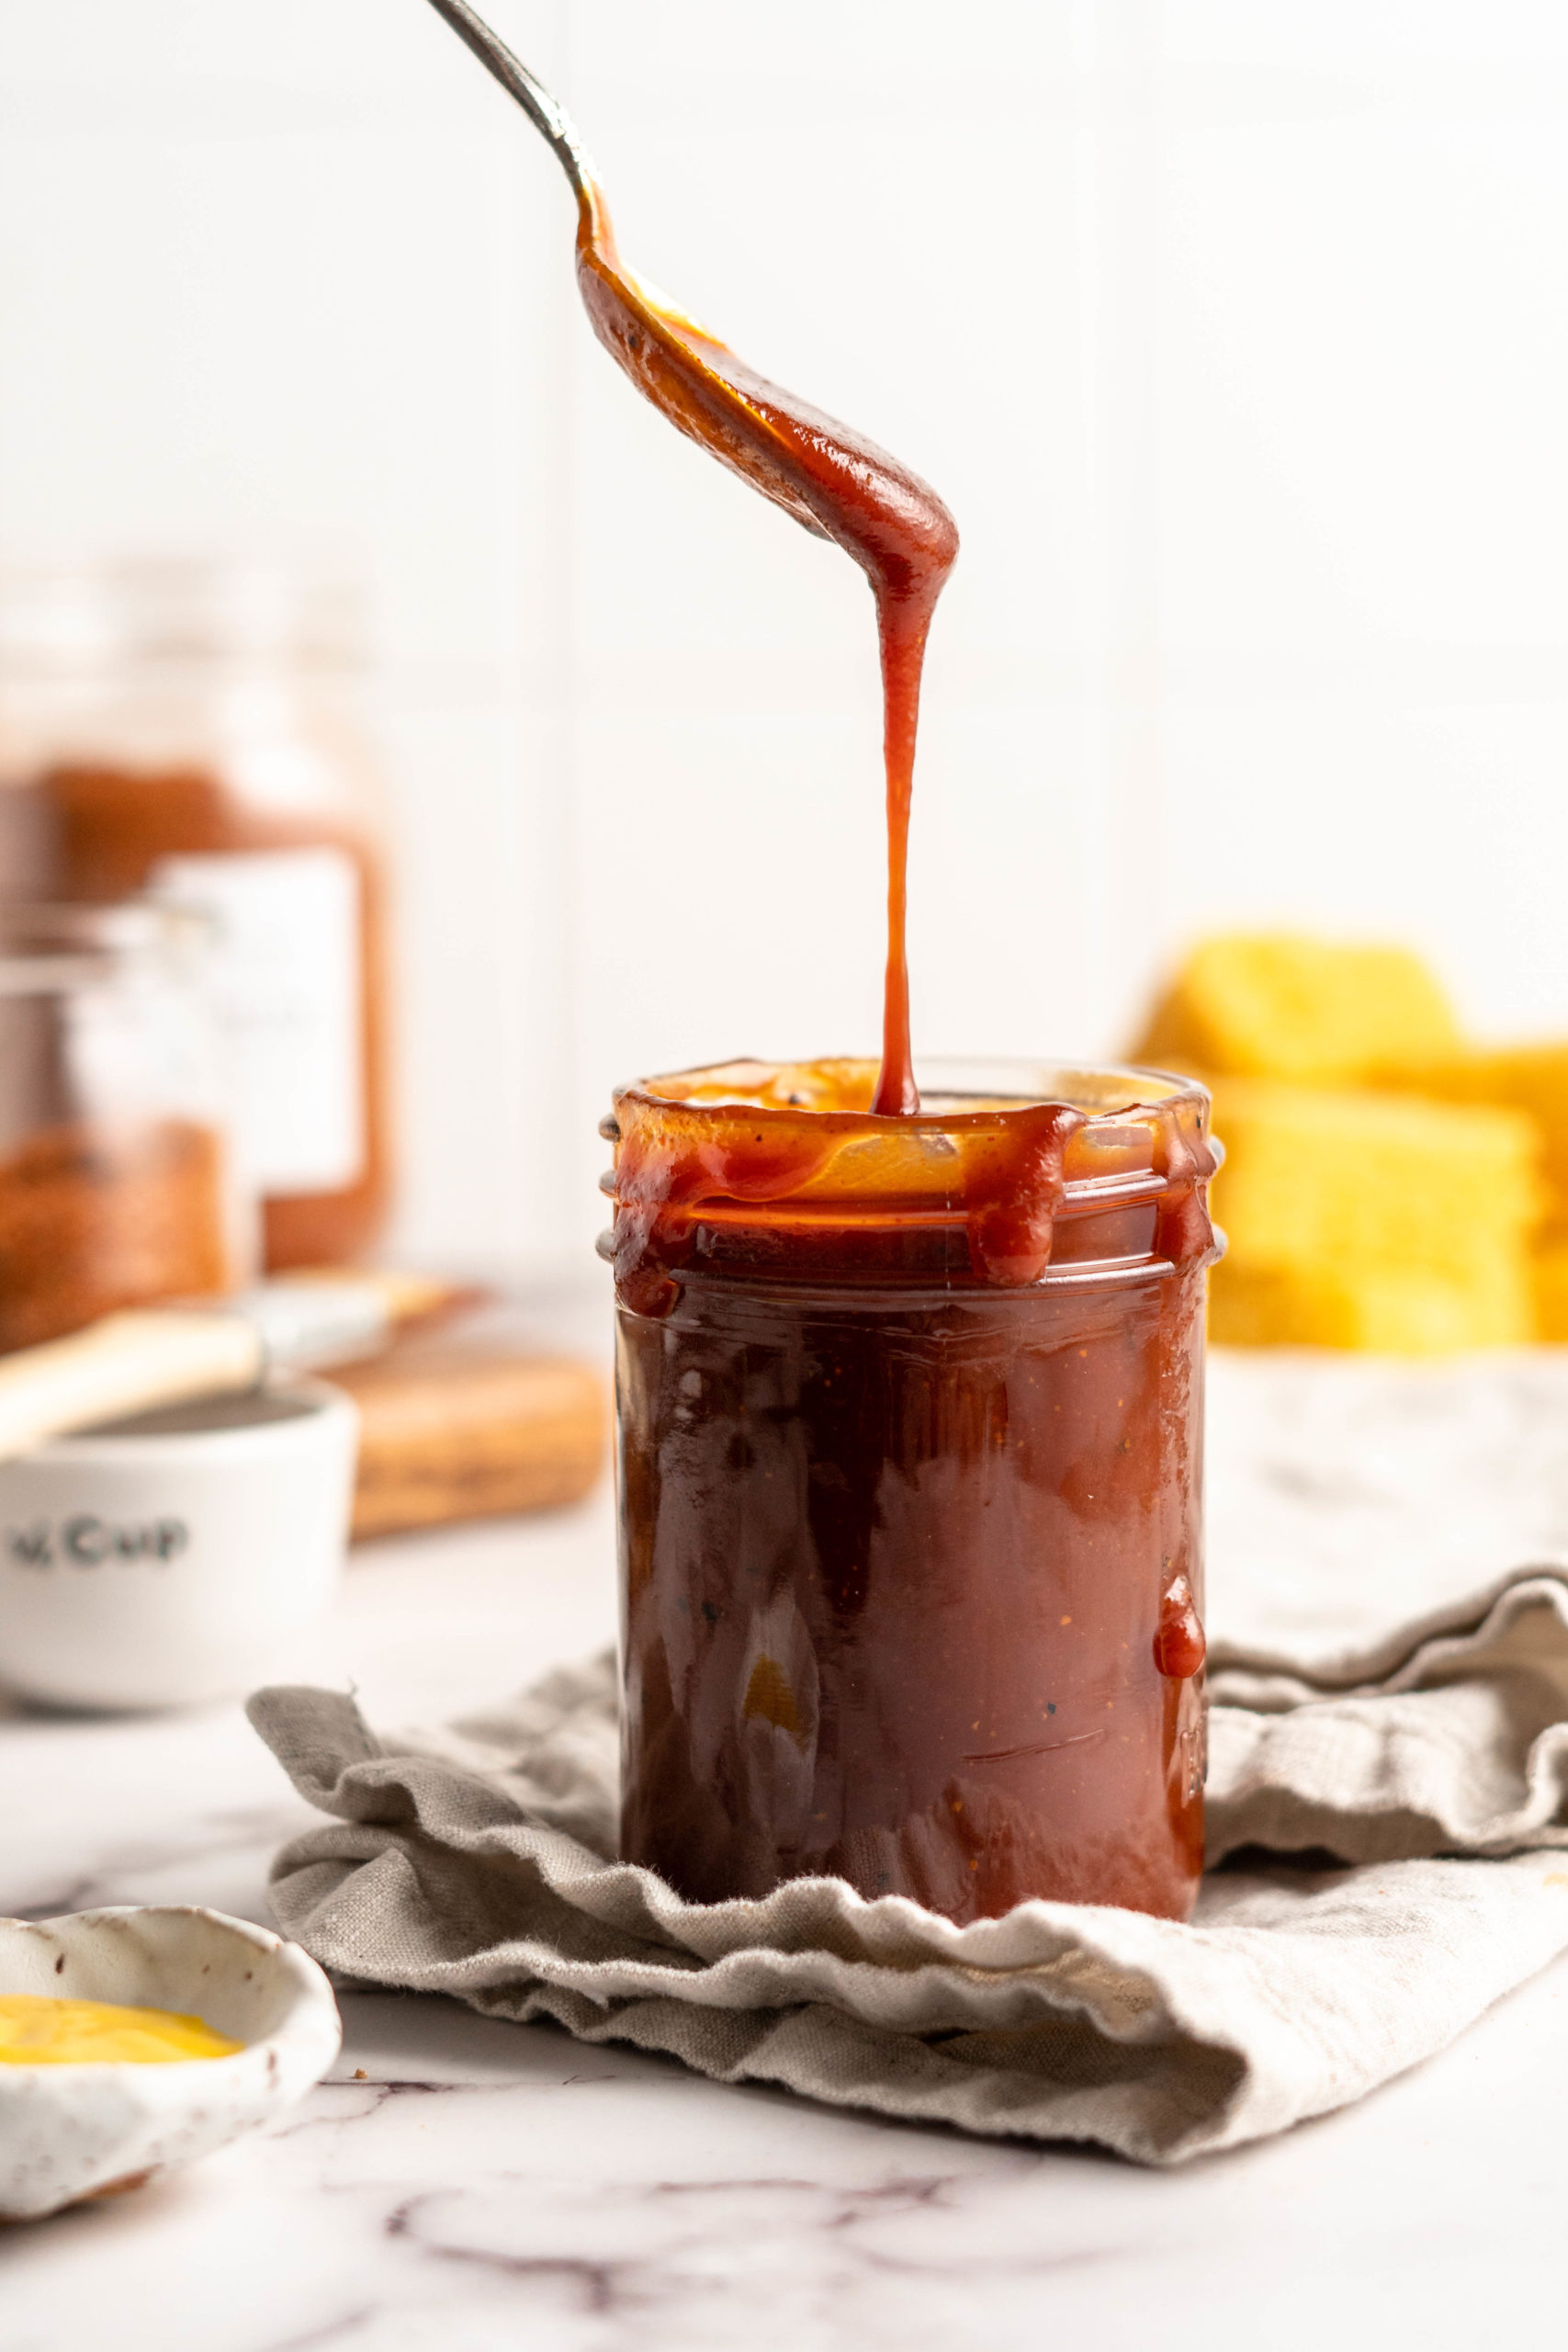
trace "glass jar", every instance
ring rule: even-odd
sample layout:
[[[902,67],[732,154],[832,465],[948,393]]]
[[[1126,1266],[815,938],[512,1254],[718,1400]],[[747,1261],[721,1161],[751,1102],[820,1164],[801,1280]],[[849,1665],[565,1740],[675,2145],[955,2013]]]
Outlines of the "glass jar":
[[[213,980],[232,1075],[236,1154],[263,1206],[265,1262],[272,1268],[346,1261],[370,1246],[383,1223],[389,1193],[382,828],[374,768],[352,707],[353,631],[343,591],[266,565],[164,561],[16,571],[0,577],[0,896],[107,902],[139,893],[209,910],[218,927]]]
[[[243,1274],[241,1207],[226,1138],[220,1051],[201,971],[209,929],[197,916],[154,905],[104,907],[0,906],[0,1350],[54,1339],[118,1307],[228,1289]]]
[[[615,1227],[602,1246],[615,1266],[623,1698],[623,1852],[696,1901],[760,1895],[797,1874],[837,1874],[867,1897],[900,1894],[962,1923],[1040,1896],[1188,1917],[1201,1868],[1204,1747],[1200,1505],[1203,1306],[1215,1240],[1206,1212],[1208,1097],[1196,1083],[1148,1071],[949,1064],[921,1069],[922,1113],[897,1121],[869,1115],[874,1064],[739,1065],[637,1083],[615,1095]]]

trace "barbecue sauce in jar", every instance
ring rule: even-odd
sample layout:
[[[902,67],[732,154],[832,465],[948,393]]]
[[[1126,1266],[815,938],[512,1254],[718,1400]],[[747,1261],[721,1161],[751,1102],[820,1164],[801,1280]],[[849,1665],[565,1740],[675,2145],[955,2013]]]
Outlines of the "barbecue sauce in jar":
[[[695,1901],[762,1894],[793,1875],[834,1873],[867,1897],[900,1894],[962,1923],[1039,1896],[1188,1916],[1201,1871],[1203,1736],[1200,1487],[1204,1272],[1216,1250],[1203,1200],[1213,1165],[1202,1089],[1146,1072],[930,1069],[922,1112],[891,1120],[874,1113],[874,1065],[825,1063],[790,1069],[738,1064],[621,1090],[612,1119],[616,1273],[624,1669],[622,1850]]]
[[[761,1895],[798,1874],[834,1873],[869,1898],[898,1894],[964,1923],[1041,1896],[1188,1917],[1201,1871],[1203,1735],[1199,1481],[1204,1271],[1216,1251],[1204,1198],[1213,1164],[1203,1090],[1146,1072],[950,1072],[923,1104],[911,1057],[905,922],[907,847],[921,670],[932,610],[957,553],[957,528],[936,492],[884,451],[761,379],[621,263],[602,195],[586,174],[579,189],[578,280],[596,334],[637,385],[684,433],[864,569],[875,597],[884,691],[889,869],[882,1063],[729,1066],[622,1089],[611,1121],[615,1265],[624,1684],[622,1851],[695,1901]]]

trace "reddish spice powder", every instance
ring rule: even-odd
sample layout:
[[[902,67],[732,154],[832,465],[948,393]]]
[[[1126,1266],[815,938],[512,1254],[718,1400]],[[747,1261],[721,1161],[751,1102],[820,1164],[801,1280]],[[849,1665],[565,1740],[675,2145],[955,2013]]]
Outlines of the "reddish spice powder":
[[[9,1350],[58,1338],[118,1308],[223,1289],[231,1275],[225,1231],[220,1139],[213,1131],[193,1122],[169,1118],[117,1129],[73,1123],[40,1130],[0,1164],[0,1349]]]

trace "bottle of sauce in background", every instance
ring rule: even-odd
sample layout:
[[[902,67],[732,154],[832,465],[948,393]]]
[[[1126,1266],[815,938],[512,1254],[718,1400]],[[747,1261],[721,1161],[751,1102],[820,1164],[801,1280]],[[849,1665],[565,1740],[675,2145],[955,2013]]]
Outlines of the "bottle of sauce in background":
[[[375,1242],[389,1197],[384,826],[374,761],[354,712],[355,636],[351,602],[340,586],[268,564],[161,560],[17,571],[0,578],[0,898],[103,902],[141,895],[204,910],[216,926],[213,979],[228,1058],[235,1153],[243,1179],[261,1202],[260,1257],[268,1269],[350,1261]]]

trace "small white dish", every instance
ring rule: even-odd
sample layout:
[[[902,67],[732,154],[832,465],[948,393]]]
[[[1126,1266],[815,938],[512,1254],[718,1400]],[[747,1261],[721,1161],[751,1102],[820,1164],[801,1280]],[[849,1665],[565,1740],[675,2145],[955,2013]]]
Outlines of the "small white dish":
[[[50,1442],[0,1464],[0,1683],[31,1702],[91,1711],[154,1709],[207,1703],[297,1672],[338,1588],[347,1542],[358,1424],[352,1400],[322,1384],[299,1380],[287,1386],[173,1406]]]
[[[330,2067],[341,2045],[341,2024],[332,1990],[322,1972],[300,1949],[263,1928],[202,1907],[108,1907],[38,1922],[0,1920],[0,1994],[51,1995],[199,2015],[215,2030],[247,2046],[231,2056],[153,2064],[0,2064],[0,2221],[36,2219],[88,2198],[138,2187],[152,2176],[186,2165],[274,2119],[302,2099]]]

